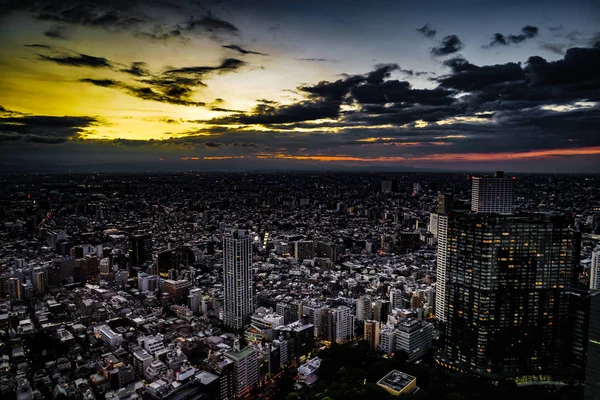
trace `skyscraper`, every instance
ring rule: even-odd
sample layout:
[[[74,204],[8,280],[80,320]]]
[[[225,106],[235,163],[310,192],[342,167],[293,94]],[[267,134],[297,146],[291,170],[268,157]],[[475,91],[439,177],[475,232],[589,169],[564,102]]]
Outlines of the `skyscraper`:
[[[131,236],[130,241],[130,253],[129,253],[131,264],[135,267],[139,267],[143,265],[146,261],[152,261],[152,239],[150,234],[139,234]]]
[[[503,171],[497,171],[494,177],[472,177],[472,192],[471,211],[479,213],[489,213],[510,214],[513,210],[513,178],[505,177]]]
[[[372,318],[372,301],[370,296],[362,295],[356,302],[356,319],[360,321],[364,321]]]
[[[436,292],[435,299],[435,314],[438,320],[445,322],[447,309],[446,302],[447,270],[448,242],[448,214],[440,214],[438,221],[438,228],[437,235],[438,243],[436,259],[436,279],[435,288]]]
[[[572,218],[544,215],[512,216],[487,216],[479,214],[454,214],[449,216],[446,276],[446,335],[445,352],[449,359],[465,368],[481,374],[508,373],[520,374],[549,372],[559,369],[563,361],[561,356],[568,342],[569,301],[567,292],[572,280],[573,266],[577,261],[578,236],[572,228]]]
[[[252,244],[250,238],[237,235],[223,238],[224,303],[224,321],[226,326],[235,329],[242,329],[250,323],[250,319],[253,309],[252,266]]]
[[[590,312],[588,335],[587,360],[585,387],[584,396],[585,400],[595,400],[600,399],[600,291],[596,291],[591,297]]]
[[[595,248],[592,254],[592,260],[590,270],[590,289],[595,290],[600,290],[600,246]]]

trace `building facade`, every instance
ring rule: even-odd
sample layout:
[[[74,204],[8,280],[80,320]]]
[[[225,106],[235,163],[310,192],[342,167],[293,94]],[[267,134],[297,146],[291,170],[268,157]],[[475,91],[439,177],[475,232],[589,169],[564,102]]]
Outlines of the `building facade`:
[[[242,329],[250,324],[250,320],[253,310],[252,267],[252,244],[249,237],[225,237],[223,240],[223,262],[224,284],[224,321],[226,326],[235,329]]]
[[[568,289],[572,281],[573,267],[578,262],[578,237],[572,228],[572,218],[544,215],[510,216],[471,214],[455,214],[449,219],[448,232],[446,294],[446,335],[445,352],[451,360],[475,372],[484,374],[505,373],[524,374],[528,372],[550,372],[560,369],[569,335],[569,306]]]

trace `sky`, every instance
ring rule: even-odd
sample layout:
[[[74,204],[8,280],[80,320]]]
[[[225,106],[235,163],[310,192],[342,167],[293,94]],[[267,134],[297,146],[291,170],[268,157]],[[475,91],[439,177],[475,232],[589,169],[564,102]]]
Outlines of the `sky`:
[[[544,1],[421,0],[321,1],[71,0],[0,0],[0,168],[5,172],[236,170],[327,170],[366,169],[503,170],[519,172],[565,172],[600,173],[600,4],[596,0]]]

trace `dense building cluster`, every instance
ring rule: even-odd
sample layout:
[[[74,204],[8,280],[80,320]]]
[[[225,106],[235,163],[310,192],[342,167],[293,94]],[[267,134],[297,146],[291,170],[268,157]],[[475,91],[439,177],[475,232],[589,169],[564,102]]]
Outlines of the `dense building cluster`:
[[[435,349],[438,367],[496,379],[508,377],[533,380],[542,375],[557,380],[584,382],[590,399],[600,391],[600,331],[598,324],[600,277],[600,180],[582,176],[476,176],[460,174],[264,174],[192,173],[167,175],[85,175],[4,177],[0,200],[0,395],[19,398],[193,399],[202,397],[220,399],[272,395],[282,371],[294,371],[299,385],[312,385],[318,378],[320,348],[364,340],[381,358],[403,354],[408,362],[417,362]],[[416,386],[399,371],[383,387],[393,394]]]

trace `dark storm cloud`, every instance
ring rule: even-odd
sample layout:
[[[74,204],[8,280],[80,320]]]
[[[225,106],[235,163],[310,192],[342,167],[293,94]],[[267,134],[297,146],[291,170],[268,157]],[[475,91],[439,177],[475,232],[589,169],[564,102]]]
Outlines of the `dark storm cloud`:
[[[89,83],[101,87],[118,89],[132,96],[146,100],[177,105],[188,106],[205,106],[205,102],[197,102],[190,99],[193,92],[190,87],[173,85],[169,86],[142,87],[130,85],[123,82],[110,79],[96,79],[86,78],[79,81],[83,83]]]
[[[455,57],[444,62],[444,65],[452,69],[452,74],[439,77],[436,80],[443,88],[454,89],[469,92],[467,91],[481,90],[489,86],[504,82],[525,80],[525,73],[519,64],[513,63],[500,64],[480,67],[472,64],[460,57]]]
[[[376,69],[371,72],[367,74],[366,79],[367,83],[375,84],[383,82],[383,80],[389,78],[392,72],[401,69],[397,64],[392,63],[390,64],[379,64],[375,66]]]
[[[209,12],[209,14],[199,19],[190,19],[185,26],[185,30],[190,31],[198,30],[202,30],[219,33],[223,32],[227,33],[236,34],[240,31],[238,28],[230,22],[224,20],[213,16]]]
[[[45,116],[25,115],[8,111],[4,109],[3,116],[0,117],[0,140],[5,141],[9,140],[13,141],[17,141],[54,144],[64,142],[72,138],[76,138],[86,128],[97,125],[101,122],[93,117],[49,116]]]
[[[32,48],[47,49],[51,49],[51,46],[40,44],[27,44],[23,46],[25,47]]]
[[[223,72],[229,72],[234,71],[240,68],[245,65],[245,62],[241,60],[233,58],[227,58],[222,61],[220,65],[216,66],[199,66],[170,69],[165,72],[166,75],[185,75],[202,76],[214,72],[218,73]]]
[[[415,29],[424,36],[428,38],[432,38],[436,35],[437,31],[430,26],[429,24],[425,24],[423,27]]]
[[[350,88],[364,81],[364,78],[360,76],[349,76],[349,77],[332,82],[326,81],[322,81],[312,86],[304,86],[298,87],[298,90],[310,94],[311,97],[322,98],[335,102],[339,102],[350,92]]]
[[[235,124],[257,124],[262,125],[281,124],[339,117],[340,103],[328,100],[320,101],[304,101],[289,105],[285,105],[260,103],[253,109],[251,114],[246,114],[242,113],[226,117],[218,118],[207,121],[207,123],[228,125]]]
[[[364,104],[374,104],[397,103],[413,104],[432,105],[449,105],[455,101],[451,96],[455,93],[453,91],[439,88],[431,90],[427,89],[413,89],[408,81],[388,80],[388,81],[377,83],[367,83],[353,87],[351,90],[352,97],[358,102]]]
[[[248,50],[243,48],[237,45],[229,44],[231,45],[224,45],[221,47],[233,50],[242,54],[251,54],[258,55],[267,56],[269,55],[264,53]]]
[[[129,67],[118,71],[140,78],[136,81],[144,86],[135,85],[112,79],[100,79],[88,78],[80,79],[80,82],[92,84],[101,87],[117,89],[135,97],[146,100],[185,106],[206,106],[205,102],[194,101],[192,97],[196,88],[206,86],[201,80],[209,75],[234,72],[246,64],[242,60],[229,58],[224,60],[218,66],[199,66],[180,68],[169,68],[161,73],[154,75],[148,69],[146,64],[142,62],[134,62]]]
[[[243,111],[239,110],[229,109],[218,107],[211,107],[210,109],[211,111],[222,112],[229,112],[240,113]]]
[[[45,30],[44,35],[50,38],[55,39],[65,40],[68,39],[67,34],[67,28],[64,26],[57,25],[52,27],[46,31]]]
[[[489,46],[505,46],[511,44],[518,44],[537,36],[540,30],[534,26],[528,25],[521,28],[521,33],[516,35],[512,34],[506,35],[499,33],[494,34],[490,43]]]
[[[145,62],[133,62],[129,68],[119,70],[122,72],[124,72],[134,76],[139,77],[149,76],[150,72]]]
[[[460,39],[457,35],[450,35],[445,37],[441,40],[440,45],[435,47],[431,49],[431,54],[436,57],[444,56],[455,53],[463,49],[464,45]]]
[[[101,28],[110,31],[127,31],[138,37],[152,41],[189,40],[184,34],[209,33],[214,37],[221,34],[236,34],[240,31],[231,23],[215,16],[200,2],[181,0],[174,2],[167,2],[160,0],[130,1],[101,0],[5,0],[3,4],[3,11],[7,13],[14,11],[26,11],[32,14],[35,18],[46,21],[52,21],[63,24],[71,24]],[[163,22],[155,16],[157,10],[163,14],[167,13],[173,19],[180,19],[179,23],[169,24]],[[197,18],[189,18],[189,15],[205,14]]]
[[[49,56],[41,54],[38,54],[39,59],[45,61],[53,62],[61,65],[79,67],[102,68],[112,68],[113,66],[110,61],[105,58],[101,57],[96,57],[80,53],[77,55],[71,56],[65,55],[53,56]]]

